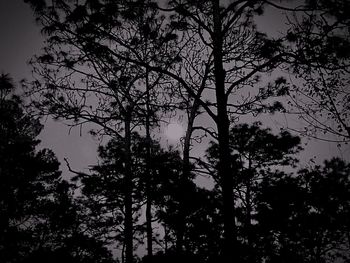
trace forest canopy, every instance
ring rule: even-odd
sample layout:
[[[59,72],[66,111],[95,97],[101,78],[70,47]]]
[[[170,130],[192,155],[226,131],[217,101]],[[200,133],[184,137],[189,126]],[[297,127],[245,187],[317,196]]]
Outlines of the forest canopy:
[[[17,92],[8,74],[0,77],[1,178],[0,257],[6,262],[137,262],[254,262],[350,262],[350,163],[336,156],[319,164],[299,160],[305,138],[315,138],[345,144],[350,140],[349,110],[350,24],[347,1],[206,0],[202,1],[173,0],[165,1],[139,0],[25,0],[30,6],[45,39],[44,48],[28,63],[34,76],[21,82],[24,93]],[[52,150],[38,148],[42,117],[49,117],[72,128],[91,127],[90,135],[102,141],[96,152],[97,162],[83,171],[75,170],[75,165],[65,158],[68,175],[62,175],[59,162]],[[301,130],[283,126],[277,129],[262,121],[264,116],[296,114],[305,123]],[[166,147],[158,131],[177,118],[181,133],[178,147]],[[270,11],[285,25],[283,32],[264,32],[262,22]],[[211,183],[204,186],[197,182],[202,178]]]

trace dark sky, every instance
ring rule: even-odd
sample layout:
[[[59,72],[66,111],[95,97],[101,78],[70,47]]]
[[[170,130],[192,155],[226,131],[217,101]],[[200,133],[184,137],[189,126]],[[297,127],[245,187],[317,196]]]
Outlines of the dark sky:
[[[30,72],[29,68],[26,63],[32,55],[39,51],[42,44],[42,40],[40,36],[39,27],[36,26],[30,8],[20,0],[1,0],[0,5],[0,70],[11,74],[13,78],[18,79],[28,75]]]
[[[30,67],[26,64],[32,56],[39,53],[43,45],[44,40],[40,34],[40,29],[36,24],[31,10],[27,4],[23,3],[23,0],[0,0],[0,72],[9,73],[17,84],[23,78],[31,79]],[[80,169],[90,164],[96,162],[96,155],[95,150],[98,142],[95,141],[88,136],[80,136],[80,129],[72,129],[69,135],[69,130],[66,126],[50,120],[44,121],[45,127],[40,137],[42,141],[41,147],[52,148],[62,163],[63,157],[67,157],[75,168]],[[83,128],[82,133],[85,134],[87,130]],[[65,170],[65,163],[60,166]]]
[[[36,25],[30,8],[20,0],[0,0],[0,72],[6,73],[10,73],[16,83],[23,78],[31,79],[30,68],[26,63],[34,54],[38,54],[43,44],[43,39],[40,35],[40,28]],[[54,150],[61,162],[65,156],[69,159],[73,167],[77,169],[81,169],[96,161],[96,157],[95,150],[98,142],[86,135],[87,129],[83,129],[81,137],[79,129],[74,129],[69,133],[69,129],[64,125],[48,120],[45,123],[45,128],[41,135],[42,142],[42,146],[50,148]],[[316,161],[320,161],[331,156],[339,155],[346,159],[350,160],[350,146],[340,149],[333,144],[318,141],[309,143],[301,157],[304,162],[316,155]],[[263,22],[267,30],[272,27],[276,27],[284,28],[271,11],[268,15],[269,19]],[[279,123],[284,124],[287,120],[283,117],[274,121],[270,115],[263,120],[275,126]],[[296,119],[288,117],[288,123],[297,123]],[[202,152],[204,148],[202,146],[193,152]],[[61,166],[65,172],[65,163]]]

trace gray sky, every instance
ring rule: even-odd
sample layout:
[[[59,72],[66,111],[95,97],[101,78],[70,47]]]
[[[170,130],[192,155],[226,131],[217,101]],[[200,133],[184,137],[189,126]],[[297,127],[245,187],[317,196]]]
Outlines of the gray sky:
[[[31,70],[27,63],[33,55],[40,53],[41,48],[44,40],[40,34],[40,29],[36,24],[31,10],[29,5],[23,3],[23,0],[0,0],[0,72],[9,73],[17,84],[23,78],[31,79]],[[44,123],[45,127],[40,136],[42,142],[41,146],[49,148],[53,150],[61,162],[61,168],[66,171],[63,158],[68,158],[74,168],[80,169],[96,162],[96,149],[98,142],[93,140],[90,136],[86,136],[87,129],[82,129],[82,137],[79,129],[72,129],[69,133],[69,128],[61,124],[48,119]]]
[[[30,71],[26,64],[26,63],[32,55],[39,51],[42,43],[42,40],[40,36],[39,28],[35,26],[35,22],[31,12],[28,6],[24,4],[22,0],[0,0],[0,33],[1,38],[0,43],[0,70],[6,72],[11,73],[12,77],[16,79],[22,78],[30,73]]]
[[[40,35],[40,29],[35,23],[32,13],[28,5],[24,4],[22,0],[0,0],[0,72],[9,73],[16,82],[24,78],[31,79],[30,68],[26,63],[34,54],[38,54],[43,44],[43,39]],[[90,136],[86,135],[88,129],[84,128],[80,136],[80,129],[72,129],[70,133],[68,128],[62,124],[48,120],[45,123],[45,128],[40,137],[42,140],[42,147],[52,148],[62,163],[64,157],[68,158],[74,168],[81,169],[97,162],[95,150],[99,142],[94,140]],[[315,156],[317,162],[321,162],[326,158],[333,156],[340,156],[350,161],[350,146],[339,148],[333,143],[329,143],[318,141],[309,141],[305,151],[301,156],[302,161],[305,162]],[[302,127],[302,125],[297,119],[289,116],[286,118],[282,115],[278,118],[269,115],[264,117],[258,118],[268,125],[277,128],[287,123]],[[274,27],[278,29],[283,27],[271,11],[268,15],[269,19],[266,23],[266,28]],[[205,147],[201,146],[194,150],[199,153],[204,151]],[[64,162],[61,168],[66,171]]]

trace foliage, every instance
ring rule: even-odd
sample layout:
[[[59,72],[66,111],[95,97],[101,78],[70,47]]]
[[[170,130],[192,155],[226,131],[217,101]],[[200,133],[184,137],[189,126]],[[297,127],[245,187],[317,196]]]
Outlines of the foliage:
[[[348,240],[349,226],[348,218],[350,205],[349,200],[349,172],[350,165],[339,159],[334,159],[325,162],[323,166],[300,170],[296,176],[280,174],[265,179],[261,185],[258,193],[257,220],[257,229],[266,262],[347,262],[349,258],[349,244]]]
[[[62,179],[59,169],[59,164],[53,152],[47,149],[35,151],[40,141],[36,139],[42,128],[39,120],[25,113],[20,98],[10,94],[15,90],[8,76],[2,75],[0,79],[0,88],[2,95],[0,102],[0,135],[1,140],[0,147],[0,172],[1,177],[0,192],[0,256],[3,262],[39,262],[68,260],[70,262],[110,262],[111,257],[109,252],[101,246],[101,244],[85,234],[80,227],[79,209],[74,202],[71,184]]]
[[[348,1],[307,1],[309,10],[300,14],[294,14],[294,18],[289,19],[291,25],[286,39],[290,41],[289,51],[292,55],[290,61],[292,68],[288,71],[293,71],[296,78],[295,83],[290,91],[290,104],[299,111],[299,116],[305,123],[305,128],[299,131],[306,135],[325,140],[336,141],[342,143],[347,143],[350,138],[349,107],[349,97],[350,95],[348,87],[349,79],[350,55],[349,51],[350,43],[349,27],[350,19],[349,15],[343,12],[349,7]]]
[[[332,256],[319,251],[324,248],[296,229],[298,224],[309,225],[310,205],[321,210],[311,199],[318,195],[316,189],[305,190],[304,174],[312,174],[305,171],[291,177],[278,169],[287,167],[295,169],[297,162],[296,154],[301,150],[300,139],[285,131],[274,136],[269,129],[262,129],[260,124],[231,126],[243,115],[251,114],[254,118],[263,113],[285,110],[279,97],[290,94],[292,102],[302,113],[301,117],[309,123],[305,133],[321,130],[326,133],[332,133],[347,141],[349,137],[348,110],[349,94],[347,90],[349,65],[349,18],[347,12],[336,10],[339,6],[345,10],[348,5],[346,1],[302,1],[298,6],[292,1],[221,1],[217,0],[187,1],[170,0],[165,3],[148,0],[111,1],[107,0],[65,0],[41,1],[27,0],[31,5],[47,39],[43,54],[34,58],[32,64],[36,79],[27,86],[30,94],[38,98],[33,104],[42,114],[65,120],[72,126],[94,123],[98,127],[92,134],[111,136],[111,140],[99,150],[101,164],[92,168],[92,174],[77,173],[83,188],[81,201],[87,221],[84,230],[100,242],[116,242],[126,251],[121,253],[127,263],[133,263],[134,240],[143,243],[144,224],[140,222],[142,207],[146,202],[146,217],[148,260],[152,260],[152,243],[161,241],[153,240],[152,219],[164,227],[164,257],[194,255],[203,261],[218,260],[228,263],[235,259],[248,262],[319,261]],[[161,113],[175,108],[177,114],[185,112],[189,115],[183,158],[177,152],[165,151],[156,143],[150,140],[151,123],[156,124]],[[200,141],[208,134],[216,140],[208,148],[206,161],[198,160],[203,170],[215,179],[216,185],[212,191],[198,188],[194,182],[193,168],[190,162],[190,151],[195,138]],[[269,7],[285,13],[288,31],[273,38],[259,31],[255,18],[262,15]],[[200,114],[207,114],[215,128],[195,124]],[[338,229],[325,235],[325,239],[339,241]],[[281,69],[291,76],[290,80],[303,81],[291,86],[281,74]],[[316,229],[309,227],[313,235],[332,225],[330,221]],[[146,139],[134,132],[136,128],[145,125]],[[268,194],[270,190],[277,195],[279,190],[284,191],[277,202]],[[264,220],[270,216],[269,205],[277,207],[271,212],[280,220]],[[292,199],[294,191],[301,199]],[[204,132],[195,137],[194,131]],[[330,171],[317,170],[325,175]],[[161,253],[154,260],[162,258]]]
[[[295,166],[298,160],[295,156],[301,149],[299,137],[292,136],[288,131],[282,131],[275,136],[270,129],[261,127],[262,123],[256,122],[250,125],[246,124],[239,124],[231,128],[230,135],[230,141],[231,161],[234,168],[235,176],[235,193],[236,219],[241,225],[238,229],[241,241],[241,256],[250,262],[256,262],[257,258],[253,258],[258,254],[254,243],[256,238],[253,221],[255,222],[257,197],[259,186],[264,178],[268,178],[274,174],[277,170],[287,166]],[[209,170],[215,181],[218,194],[222,194],[222,181],[217,176],[216,172],[218,161],[218,145],[212,141],[205,155],[209,163],[201,162],[205,169]]]

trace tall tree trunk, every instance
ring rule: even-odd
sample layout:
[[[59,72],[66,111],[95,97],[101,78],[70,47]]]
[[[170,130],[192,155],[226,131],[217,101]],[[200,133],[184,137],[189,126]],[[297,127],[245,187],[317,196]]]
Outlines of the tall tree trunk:
[[[146,153],[146,209],[146,221],[147,243],[147,253],[150,258],[153,254],[153,240],[152,217],[152,205],[151,182],[151,173],[150,169],[151,153],[151,147],[150,124],[150,104],[149,83],[148,68],[146,68],[146,128],[146,142],[147,140],[146,148],[147,146]]]
[[[249,165],[248,172],[246,180],[246,223],[245,221],[246,234],[248,250],[248,263],[252,263],[256,262],[254,260],[255,258],[253,254],[252,241],[252,225],[251,220],[252,216],[251,215],[252,211],[251,194],[251,187],[253,175],[253,171],[252,170],[250,156],[248,161]]]
[[[233,187],[234,187],[229,144],[229,120],[227,110],[227,98],[225,92],[225,72],[223,66],[223,52],[222,54],[223,45],[222,26],[221,21],[219,0],[212,0],[213,6],[213,20],[214,24],[213,41],[214,68],[215,80],[215,86],[217,106],[217,118],[216,122],[218,133],[219,156],[218,173],[221,182],[223,198],[224,239],[223,250],[223,263],[232,263],[236,258],[236,262],[239,261],[238,249],[236,247],[236,238],[235,223],[234,206]]]
[[[181,182],[184,186],[186,182],[190,177],[191,170],[190,163],[190,154],[191,138],[193,130],[193,126],[199,106],[199,102],[196,98],[191,106],[190,104],[190,111],[188,116],[188,120],[187,127],[185,135],[183,152],[182,173]],[[186,225],[185,219],[186,220],[184,212],[180,210],[186,205],[187,200],[181,199],[180,200],[179,223],[178,221],[179,227],[177,232],[176,241],[176,250],[178,254],[181,254],[183,251],[184,236]],[[204,88],[202,86],[198,92],[198,96],[203,92]]]
[[[185,185],[187,181],[190,176],[190,141],[192,133],[192,130],[196,112],[198,108],[198,103],[194,102],[191,108],[191,111],[189,117],[185,136],[183,152],[182,173],[180,181],[180,188],[184,189]],[[178,214],[178,227],[176,235],[176,250],[177,254],[181,254],[183,251],[184,236],[186,225],[186,216],[183,210],[187,201],[182,194],[179,201],[180,202]]]
[[[131,165],[132,167],[131,156],[131,113],[127,110],[125,118],[125,191],[124,196],[125,200],[125,212],[124,227],[125,249],[125,255],[126,263],[133,263],[133,226],[132,203],[132,193],[133,189],[132,174]]]

